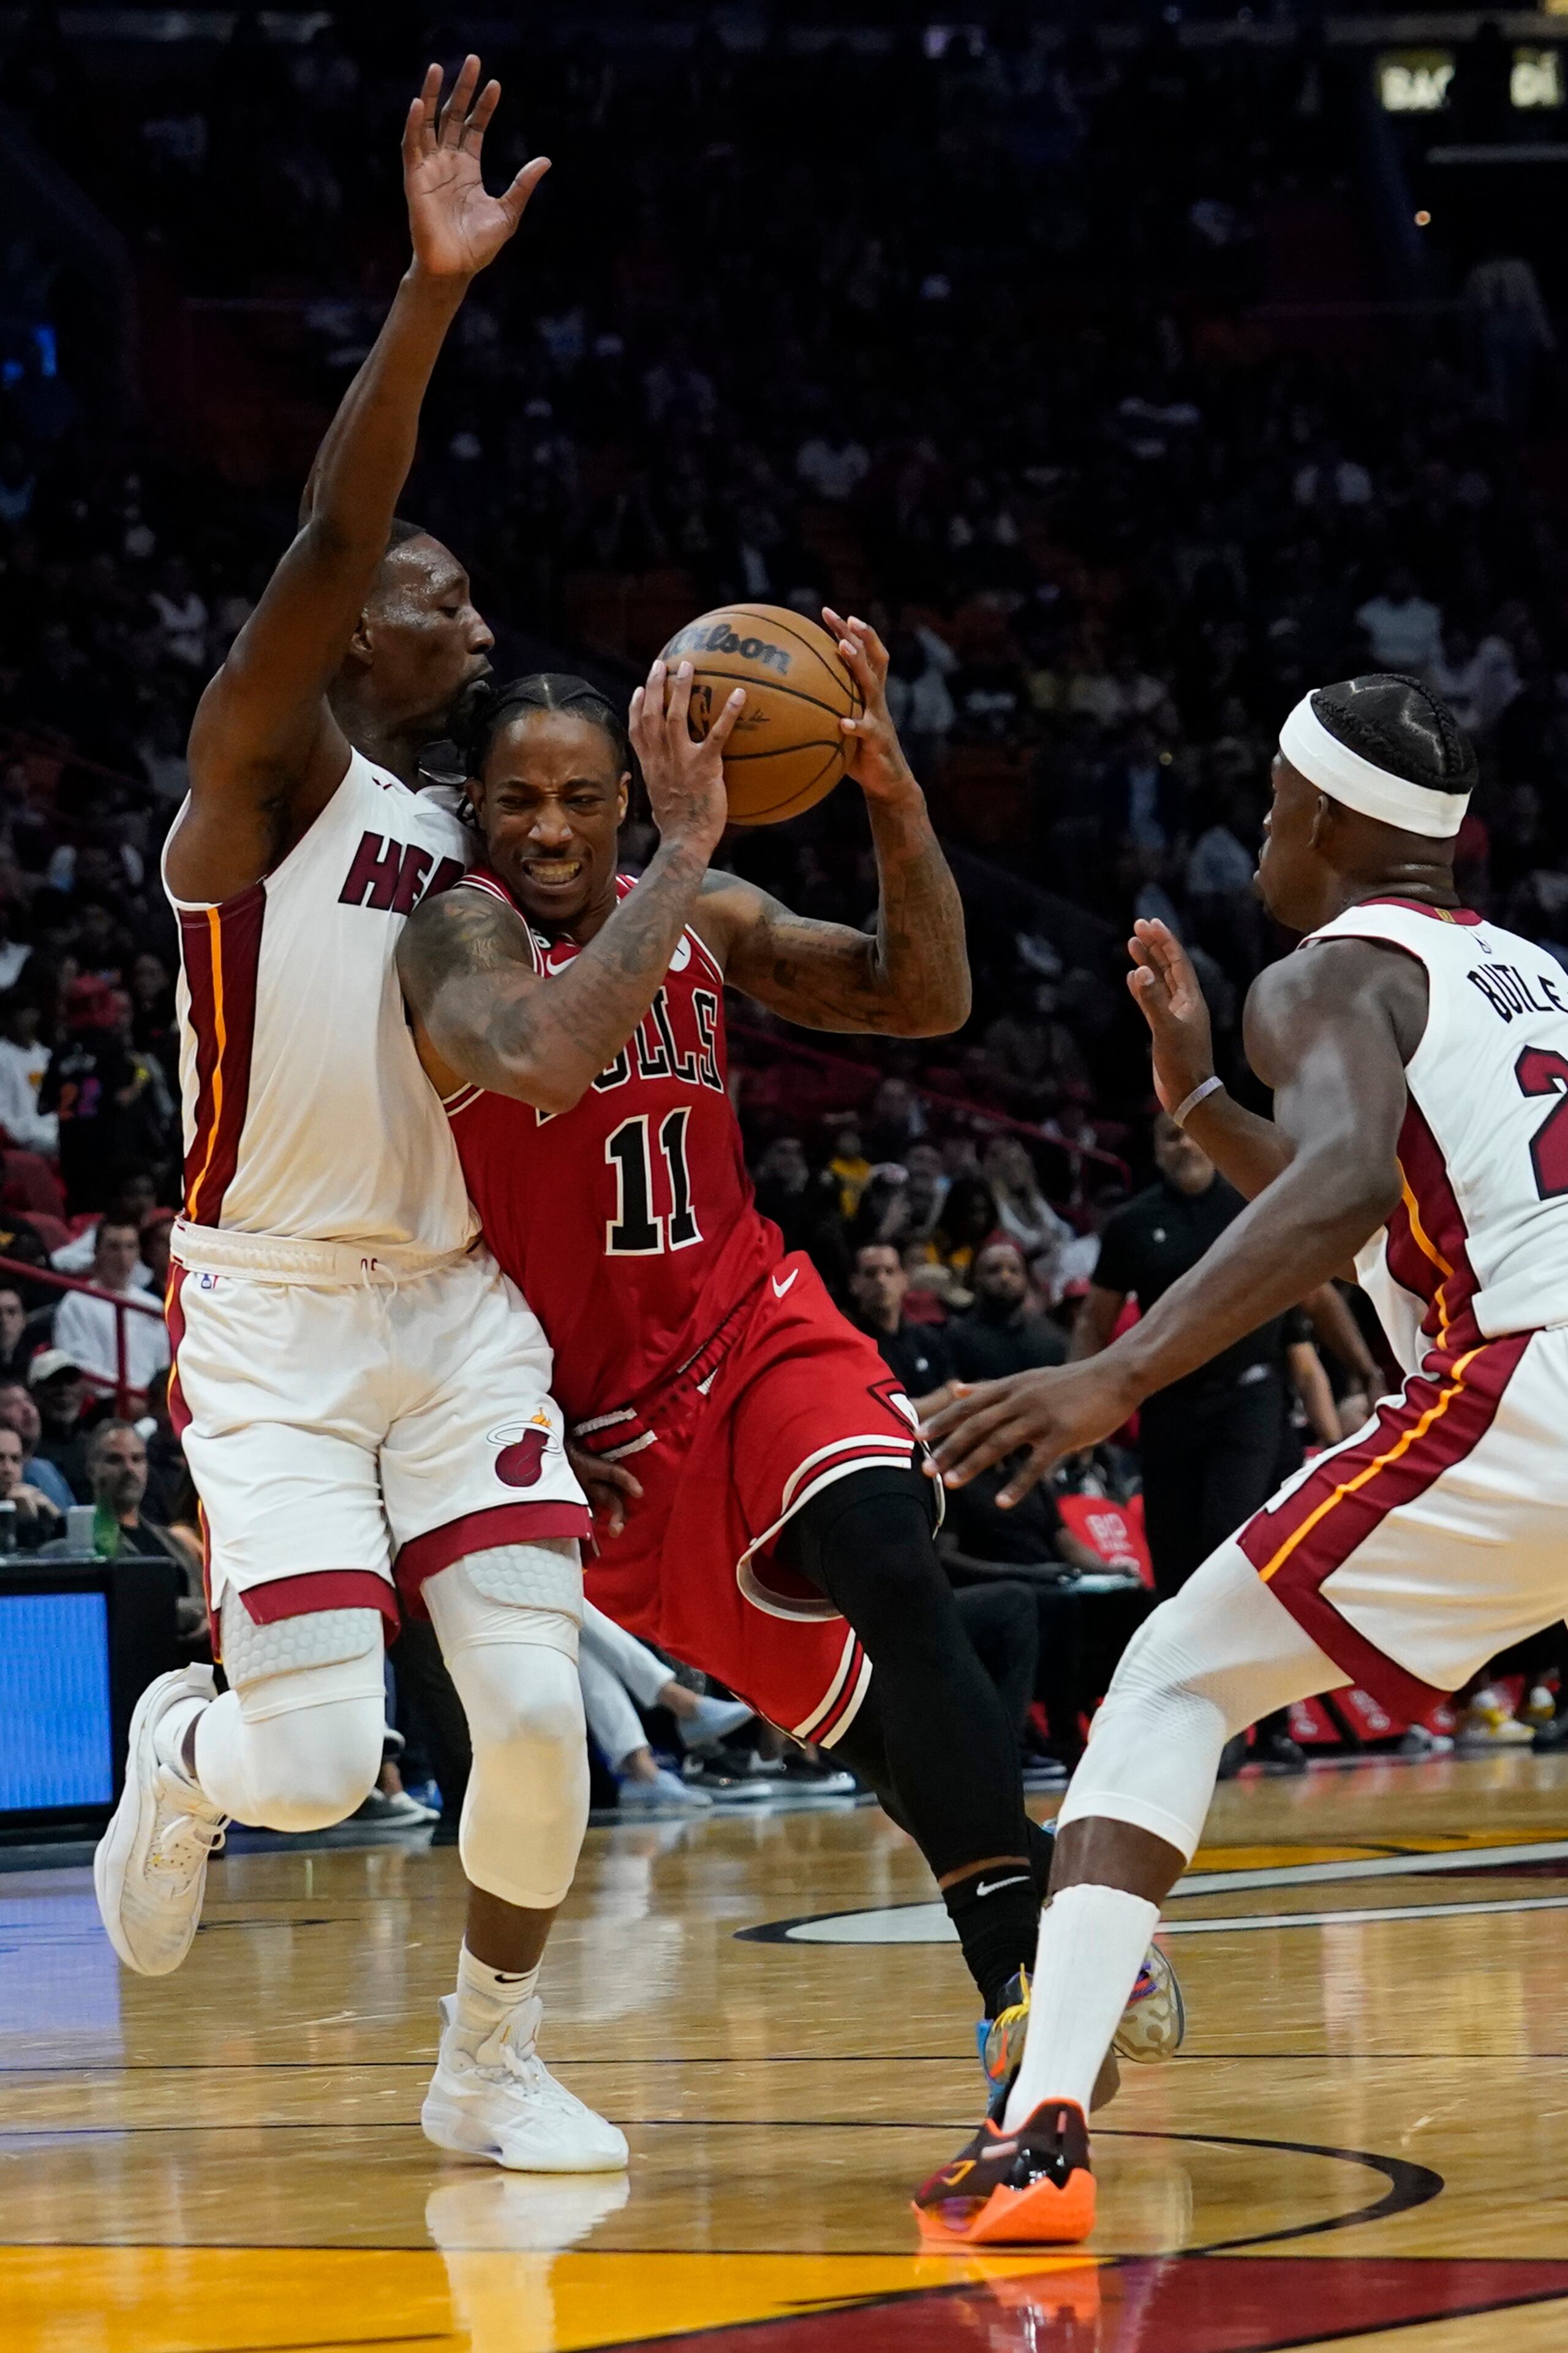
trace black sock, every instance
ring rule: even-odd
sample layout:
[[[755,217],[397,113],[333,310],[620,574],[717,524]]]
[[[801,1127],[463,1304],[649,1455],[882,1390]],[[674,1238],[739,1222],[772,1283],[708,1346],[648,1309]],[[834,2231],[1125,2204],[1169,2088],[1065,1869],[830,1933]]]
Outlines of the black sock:
[[[1043,1905],[1048,1893],[1050,1873],[1055,1852],[1056,1822],[1042,1825],[1026,1817],[1027,1847],[1035,1883],[1037,1905]]]
[[[942,1890],[943,1900],[981,1994],[987,2018],[994,2018],[1004,2005],[1006,1989],[1020,1969],[1032,1967],[1037,1947],[1040,1901],[1029,1863],[984,1868]]]

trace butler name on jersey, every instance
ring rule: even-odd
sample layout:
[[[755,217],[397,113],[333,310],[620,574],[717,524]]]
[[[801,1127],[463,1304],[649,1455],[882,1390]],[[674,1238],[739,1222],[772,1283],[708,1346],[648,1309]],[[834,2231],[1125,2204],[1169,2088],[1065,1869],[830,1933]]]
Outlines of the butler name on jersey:
[[[1397,1145],[1403,1193],[1393,1217],[1359,1253],[1356,1268],[1407,1371],[1420,1363],[1428,1347],[1460,1350],[1482,1338],[1568,1323],[1568,976],[1542,948],[1465,910],[1438,910],[1412,902],[1382,900],[1353,905],[1306,942],[1361,936],[1398,947],[1425,965],[1428,981],[1428,1013],[1422,1038],[1405,1070],[1408,1106]]]
[[[782,1237],[757,1211],[728,1093],[722,971],[694,929],[686,929],[650,1009],[631,1039],[572,1110],[552,1113],[471,1085],[445,1099],[466,1181],[496,1255],[520,1282],[555,1347],[557,1394],[573,1422],[647,1394],[683,1366],[783,1254]],[[530,934],[537,969],[544,978],[563,970],[579,952],[576,942]],[[515,907],[511,892],[491,870],[475,869],[458,887],[481,889]],[[617,896],[635,888],[634,878],[620,876]]]

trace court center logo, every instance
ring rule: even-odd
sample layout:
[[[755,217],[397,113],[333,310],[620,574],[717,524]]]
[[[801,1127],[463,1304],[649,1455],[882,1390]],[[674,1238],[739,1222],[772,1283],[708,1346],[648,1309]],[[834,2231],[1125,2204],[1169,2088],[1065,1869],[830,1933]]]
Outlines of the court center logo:
[[[527,1488],[538,1484],[547,1454],[562,1452],[562,1443],[549,1411],[542,1406],[523,1420],[506,1422],[487,1433],[487,1442],[500,1449],[495,1467],[499,1481],[513,1488]]]

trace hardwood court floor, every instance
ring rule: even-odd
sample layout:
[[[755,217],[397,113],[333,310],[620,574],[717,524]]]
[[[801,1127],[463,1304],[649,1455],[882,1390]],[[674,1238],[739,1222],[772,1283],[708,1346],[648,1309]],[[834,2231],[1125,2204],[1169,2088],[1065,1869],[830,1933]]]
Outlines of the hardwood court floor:
[[[911,1848],[871,1809],[595,1830],[547,1966],[546,2052],[568,2082],[627,2127],[634,2162],[626,2181],[524,2179],[439,2156],[416,2124],[462,1915],[456,1855],[400,1847],[232,1853],[214,1867],[205,1925],[185,1969],[162,1982],[121,1975],[98,1926],[85,1868],[0,1875],[0,2347],[12,2353],[323,2353],[348,2347],[533,2353],[705,2336],[710,2353],[1256,2353],[1330,2344],[1352,2353],[1541,2353],[1568,2346],[1568,1762],[1523,1757],[1249,1781],[1222,1790],[1169,1939],[1188,1994],[1186,2053],[1167,2070],[1132,2071],[1097,2141],[1102,2219],[1088,2259],[923,2257],[905,2200],[910,2183],[950,2152],[978,2114],[972,2000],[955,1947],[930,1942],[929,1883]]]

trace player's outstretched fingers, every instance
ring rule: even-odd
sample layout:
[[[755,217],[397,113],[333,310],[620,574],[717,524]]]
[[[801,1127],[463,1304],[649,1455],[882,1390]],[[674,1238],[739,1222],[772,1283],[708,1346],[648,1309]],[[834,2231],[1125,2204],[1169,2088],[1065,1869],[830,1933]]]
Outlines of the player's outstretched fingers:
[[[443,148],[455,149],[460,145],[479,71],[479,59],[470,52],[466,58],[440,117],[437,128],[437,142]]]
[[[982,1383],[933,1415],[923,1432],[934,1446],[936,1469],[945,1486],[963,1486],[1026,1441],[1026,1433],[1016,1425],[1012,1382]]]
[[[710,725],[704,740],[708,748],[721,754],[745,707],[746,697],[743,690],[738,688],[731,691],[721,711]]]
[[[645,765],[656,749],[658,723],[663,716],[665,666],[662,659],[656,658],[651,665],[646,684],[635,690],[630,708],[628,733],[640,763]]]
[[[532,159],[519,171],[511,184],[498,201],[515,229],[538,185],[552,168],[551,158],[544,156]]]
[[[1047,1442],[1042,1441],[1031,1446],[1026,1461],[1010,1477],[997,1496],[999,1508],[1011,1509],[1023,1500],[1046,1474],[1057,1458],[1057,1451]]]
[[[674,752],[690,744],[689,712],[694,674],[693,665],[689,659],[683,659],[677,667],[670,682],[665,722],[668,745]]]
[[[403,140],[403,159],[405,169],[412,169],[436,151],[435,127],[439,110],[443,69],[437,63],[427,67],[420,92],[412,102],[405,122]]]
[[[854,617],[843,617],[826,606],[822,609],[825,621],[836,638],[840,655],[862,689],[863,697],[873,688],[879,690],[885,683],[890,659],[877,632],[869,625]]]
[[[879,687],[885,683],[890,663],[890,656],[874,626],[851,615],[847,624],[847,634],[861,647]]]
[[[463,125],[460,143],[465,153],[477,157],[481,152],[483,136],[500,100],[501,90],[499,80],[492,79],[480,90]]]

